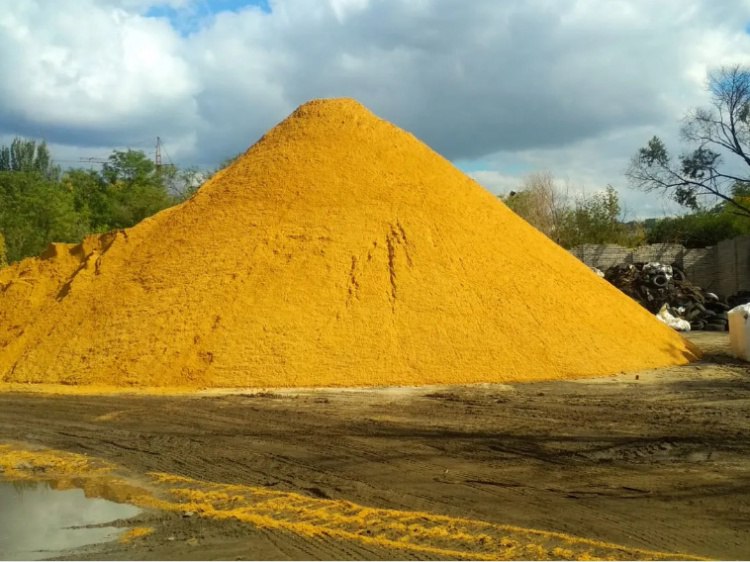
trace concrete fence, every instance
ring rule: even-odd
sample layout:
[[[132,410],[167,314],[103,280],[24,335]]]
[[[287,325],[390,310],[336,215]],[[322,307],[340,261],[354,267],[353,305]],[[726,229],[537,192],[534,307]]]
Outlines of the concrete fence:
[[[689,281],[721,296],[727,297],[741,290],[750,290],[750,236],[745,236],[719,242],[716,246],[697,249],[688,249],[678,244],[655,244],[632,249],[612,244],[599,245],[587,244],[572,249],[571,253],[590,266],[596,267],[604,271],[616,263],[629,263],[655,261],[675,265],[684,271]]]

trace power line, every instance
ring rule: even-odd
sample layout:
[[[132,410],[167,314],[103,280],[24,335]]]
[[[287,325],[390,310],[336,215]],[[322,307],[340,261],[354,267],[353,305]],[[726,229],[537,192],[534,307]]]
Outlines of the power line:
[[[174,164],[169,153],[166,148],[160,136],[157,136],[154,148],[154,162],[157,173],[161,171],[164,165],[164,156],[169,165],[173,166]],[[103,165],[109,162],[109,158],[105,158],[92,156],[93,157],[81,157],[78,159],[52,159],[56,162],[61,163],[75,163],[86,162],[93,164]],[[132,150],[130,147],[126,150]]]
[[[168,165],[173,166],[174,166],[174,162],[173,162],[169,153],[166,147],[166,146],[163,145],[164,154],[166,158]]]

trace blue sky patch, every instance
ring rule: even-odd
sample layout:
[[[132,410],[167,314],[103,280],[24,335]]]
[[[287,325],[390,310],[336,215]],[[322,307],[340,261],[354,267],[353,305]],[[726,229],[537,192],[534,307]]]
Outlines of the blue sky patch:
[[[490,163],[483,159],[460,159],[453,162],[457,167],[466,173],[471,173],[475,172],[496,170],[498,168],[497,163]],[[512,160],[503,164],[502,168],[504,173],[513,174],[523,174],[531,171],[527,164],[517,161]]]
[[[454,161],[454,164],[463,171],[466,172],[485,171],[483,170],[493,169],[484,161],[480,159],[475,160],[462,159]]]
[[[251,7],[259,8],[267,14],[272,11],[268,0],[195,0],[180,8],[175,8],[166,4],[154,4],[145,13],[145,17],[162,18],[167,19],[172,27],[183,36],[187,36],[199,30],[205,22],[215,15],[224,12],[238,12]]]

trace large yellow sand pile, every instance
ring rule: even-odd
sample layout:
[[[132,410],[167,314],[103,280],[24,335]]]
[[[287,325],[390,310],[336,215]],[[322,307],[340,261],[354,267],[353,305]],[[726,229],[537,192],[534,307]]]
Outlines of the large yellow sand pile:
[[[401,385],[521,380],[599,375],[686,362],[694,358],[694,349],[679,336],[507,209],[502,203],[413,136],[376,117],[354,100],[316,100],[299,108],[233,164],[205,185],[194,198],[126,230],[87,239],[81,246],[55,245],[40,259],[30,259],[0,271],[0,379],[6,382],[223,387],[254,386]]]

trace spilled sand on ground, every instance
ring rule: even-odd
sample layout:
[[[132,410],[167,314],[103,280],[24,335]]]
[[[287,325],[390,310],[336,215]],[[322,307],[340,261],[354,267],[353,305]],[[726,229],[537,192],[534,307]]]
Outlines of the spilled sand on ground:
[[[413,136],[377,117],[352,99],[310,101],[269,132],[232,165],[215,176],[190,200],[156,215],[129,229],[91,237],[78,245],[54,245],[40,258],[28,259],[0,271],[0,382],[35,383],[129,387],[292,387],[456,384],[589,377],[690,362],[698,356],[698,350],[509,210],[499,200]]]
[[[0,471],[6,479],[14,481],[46,481],[55,489],[82,488],[87,497],[99,497],[148,509],[199,517],[211,520],[237,522],[257,528],[283,532],[314,540],[321,537],[375,547],[396,553],[455,559],[492,560],[700,560],[692,556],[635,548],[559,533],[423,512],[375,508],[342,500],[320,499],[296,493],[242,485],[208,482],[166,473],[149,473],[140,485],[125,477],[122,467],[92,457],[54,450],[30,450],[17,445],[0,444]],[[157,529],[150,527],[136,527],[124,531],[118,539],[125,544],[151,537]]]

